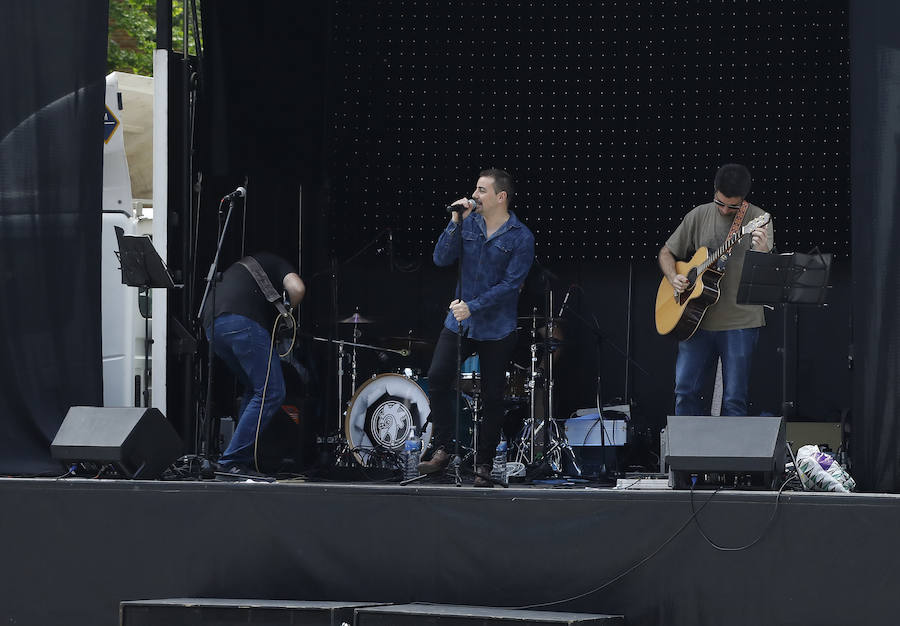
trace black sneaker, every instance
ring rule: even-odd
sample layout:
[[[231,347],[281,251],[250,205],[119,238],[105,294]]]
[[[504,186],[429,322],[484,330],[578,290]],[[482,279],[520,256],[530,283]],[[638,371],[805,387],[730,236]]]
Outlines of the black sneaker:
[[[265,482],[275,482],[274,478],[254,470],[247,466],[240,464],[233,464],[235,465],[220,466],[220,470],[215,472],[217,479],[227,481],[242,481],[247,480]]]
[[[216,474],[225,471],[225,468],[215,461],[207,459],[202,459],[200,466],[200,478],[209,480],[216,478]]]

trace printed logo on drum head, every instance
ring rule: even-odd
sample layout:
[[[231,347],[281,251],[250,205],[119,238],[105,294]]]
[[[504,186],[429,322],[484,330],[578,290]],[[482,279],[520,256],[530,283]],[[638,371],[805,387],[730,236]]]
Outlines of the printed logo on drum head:
[[[364,430],[369,437],[376,446],[398,452],[402,449],[411,429],[419,423],[418,408],[406,399],[384,394],[367,409]]]

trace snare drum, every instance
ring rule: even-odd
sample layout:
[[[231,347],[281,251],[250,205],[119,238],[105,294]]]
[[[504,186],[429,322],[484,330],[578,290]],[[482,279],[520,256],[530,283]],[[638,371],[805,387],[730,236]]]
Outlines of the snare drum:
[[[345,415],[345,433],[357,462],[366,467],[380,466],[380,454],[386,452],[401,454],[412,426],[421,434],[422,450],[426,449],[431,439],[431,424],[426,422],[431,410],[426,394],[416,382],[401,374],[387,373],[373,377],[360,386],[351,400]],[[384,466],[391,466],[391,462],[386,462]]]

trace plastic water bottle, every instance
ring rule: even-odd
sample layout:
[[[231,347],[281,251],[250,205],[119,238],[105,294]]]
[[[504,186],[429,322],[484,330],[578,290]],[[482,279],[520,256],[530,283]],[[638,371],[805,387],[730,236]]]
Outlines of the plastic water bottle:
[[[491,476],[493,479],[503,484],[507,484],[507,451],[508,445],[505,438],[501,438],[500,442],[498,443],[493,461]]]
[[[421,441],[416,432],[415,426],[411,426],[404,447],[404,453],[403,480],[408,480],[419,476],[418,465],[420,461],[421,451]]]

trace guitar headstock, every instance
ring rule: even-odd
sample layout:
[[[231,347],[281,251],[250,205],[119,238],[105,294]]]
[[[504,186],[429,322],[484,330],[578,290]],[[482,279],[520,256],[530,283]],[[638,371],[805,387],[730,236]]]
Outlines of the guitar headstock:
[[[771,216],[768,212],[763,214],[755,218],[742,227],[742,234],[747,234],[756,229],[765,227],[771,220]]]

